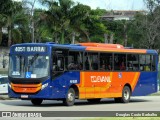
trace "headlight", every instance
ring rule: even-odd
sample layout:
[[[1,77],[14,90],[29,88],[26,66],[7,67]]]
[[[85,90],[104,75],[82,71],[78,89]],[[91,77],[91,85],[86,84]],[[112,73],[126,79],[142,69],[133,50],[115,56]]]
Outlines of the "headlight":
[[[44,84],[43,83],[41,90],[42,90],[48,86],[48,83]]]

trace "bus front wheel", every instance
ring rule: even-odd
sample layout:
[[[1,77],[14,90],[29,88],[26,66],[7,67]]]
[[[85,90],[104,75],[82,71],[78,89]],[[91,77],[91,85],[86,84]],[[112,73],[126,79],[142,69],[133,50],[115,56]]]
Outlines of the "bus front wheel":
[[[70,106],[74,105],[75,101],[75,90],[72,88],[71,87],[68,91],[66,98],[63,100],[63,102],[66,106]]]
[[[41,105],[41,104],[43,100],[44,99],[31,99],[32,104],[35,105]]]

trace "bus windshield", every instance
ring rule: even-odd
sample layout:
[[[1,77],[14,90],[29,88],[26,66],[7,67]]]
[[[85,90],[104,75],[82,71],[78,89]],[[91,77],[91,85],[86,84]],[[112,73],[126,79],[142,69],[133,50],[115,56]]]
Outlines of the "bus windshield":
[[[9,76],[13,78],[38,78],[47,77],[49,74],[49,56],[44,56],[37,54],[33,55],[25,56],[20,55],[16,55],[10,56]]]

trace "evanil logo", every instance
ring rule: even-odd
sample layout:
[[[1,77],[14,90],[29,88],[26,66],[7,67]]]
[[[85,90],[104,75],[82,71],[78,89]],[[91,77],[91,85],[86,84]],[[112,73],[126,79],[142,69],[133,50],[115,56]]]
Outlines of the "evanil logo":
[[[111,76],[91,76],[91,82],[111,82],[110,77]]]

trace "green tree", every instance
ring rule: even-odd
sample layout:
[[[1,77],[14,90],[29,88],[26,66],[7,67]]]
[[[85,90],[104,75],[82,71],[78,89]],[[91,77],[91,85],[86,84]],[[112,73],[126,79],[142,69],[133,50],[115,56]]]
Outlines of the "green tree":
[[[98,42],[104,42],[104,34],[107,33],[108,33],[108,31],[106,27],[101,18],[101,17],[105,12],[105,10],[97,8],[98,9],[92,10],[90,10],[89,14],[85,20],[83,20],[85,28],[86,28],[86,37],[87,35],[86,41],[92,41],[93,38],[93,41],[95,41],[95,37],[96,39],[98,35],[100,37],[99,39],[100,41]],[[92,39],[90,39],[91,37]]]
[[[7,16],[3,14],[0,14],[0,45],[2,41],[2,34],[3,36],[2,29],[2,28],[7,26],[6,20],[7,22]]]
[[[41,9],[35,9],[34,12],[34,22],[35,36],[35,42],[44,42],[51,41],[52,39],[52,33],[51,29],[52,31],[51,27],[52,28],[48,21],[46,19],[45,11]]]
[[[82,35],[87,37],[87,39],[90,39],[88,34],[88,30],[86,26],[85,21],[89,16],[91,11],[91,9],[89,6],[78,3],[75,6],[75,3],[70,0],[49,1],[45,0],[44,0],[43,3],[47,4],[49,9],[49,10],[46,11],[46,19],[48,22],[49,26],[53,25],[52,26],[51,30],[52,28],[53,36],[57,39],[54,41],[58,41],[58,37],[60,37],[60,43],[69,42],[70,42],[74,43],[77,35],[80,37]],[[64,41],[65,38],[70,40],[66,40]]]
[[[160,15],[160,1],[158,0],[145,0],[146,4],[148,8],[148,12],[147,14],[141,13],[137,13],[135,17],[135,20],[131,23],[130,28],[130,34],[129,32],[130,37],[132,40],[135,47],[151,49],[158,49],[160,46],[160,33],[159,35],[160,29],[160,21],[159,23]]]
[[[53,31],[57,34],[55,35],[56,37],[58,32],[60,36],[60,43],[64,44],[62,43],[66,42],[64,40],[65,35],[65,31],[68,29],[70,21],[69,14],[70,16],[70,12],[74,4],[75,3],[70,0],[64,0],[54,1],[44,0],[42,3],[47,5],[48,6],[48,10],[46,12],[47,17],[46,17],[48,21],[49,21],[51,22],[47,22],[51,25],[49,26],[53,25],[52,26]]]
[[[17,40],[18,39],[20,43],[21,36],[21,33],[18,28],[21,23],[26,19],[23,18],[26,18],[24,14],[24,11],[22,14],[23,9],[22,4],[22,2],[17,2],[10,0],[2,0],[1,3],[2,7],[0,9],[1,14],[5,15],[7,17],[6,21],[8,29],[8,46],[12,45],[10,44],[14,42],[13,40]]]
[[[70,15],[69,19],[70,17],[70,27],[72,38],[72,43],[75,43],[75,38],[77,33],[79,36],[83,35],[87,37],[89,40],[88,33],[88,29],[87,29],[85,24],[84,21],[89,17],[91,10],[91,8],[89,6],[78,3],[78,4],[71,9]],[[79,41],[77,38],[76,41]]]
[[[3,26],[8,25],[8,15],[11,14],[12,10],[11,7],[12,9],[12,1],[10,0],[1,0],[0,3],[0,19],[1,17],[0,22],[0,28],[1,30],[0,35],[1,33],[0,38],[0,44],[2,40],[2,27],[5,27]]]
[[[27,14],[25,14],[25,10],[24,9],[20,9],[22,10],[18,12],[12,17],[12,30],[11,28],[12,32],[12,42],[14,43],[29,42],[28,40],[30,40],[29,27],[29,19]]]

